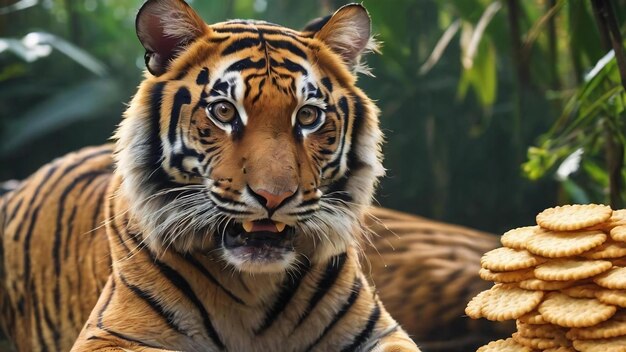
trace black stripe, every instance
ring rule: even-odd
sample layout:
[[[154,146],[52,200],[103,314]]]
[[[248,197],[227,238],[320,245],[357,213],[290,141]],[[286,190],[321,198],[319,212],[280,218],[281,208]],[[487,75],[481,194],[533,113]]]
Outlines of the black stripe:
[[[257,28],[245,27],[232,27],[230,28],[224,27],[220,28],[212,28],[213,31],[217,33],[251,33],[256,34],[260,32],[266,35],[275,35],[286,36],[300,43],[313,49],[318,48],[312,43],[308,43],[304,41],[309,38],[302,37],[290,32],[282,30],[263,29],[256,27]]]
[[[354,98],[354,115],[352,120],[353,124],[351,134],[351,146],[350,150],[348,154],[348,168],[353,172],[356,170],[359,163],[363,163],[357,154],[357,148],[355,148],[359,146],[359,140],[362,133],[363,123],[366,118],[366,111],[361,99],[357,94],[352,93],[352,97]]]
[[[37,334],[37,338],[39,342],[40,351],[44,352],[48,352],[48,347],[46,343],[45,339],[43,335],[42,320],[39,313],[39,304],[40,302],[37,295],[37,292],[34,286],[34,281],[30,281],[26,284],[28,285],[32,300],[31,305],[33,308],[34,318],[36,325]]]
[[[232,299],[236,302],[245,306],[245,302],[223,286],[207,269],[190,254],[186,253],[183,258],[186,260],[206,277],[210,281],[217,286]]]
[[[49,168],[44,177],[42,182],[38,184],[34,191],[23,218],[27,217],[30,212],[31,214],[31,226],[32,224],[32,211],[34,211],[33,207],[41,190],[46,183],[51,181],[51,176],[57,169],[59,165],[54,164],[49,166]],[[13,238],[14,241],[17,241],[21,232],[22,232],[22,228],[26,221],[20,221]]]
[[[246,37],[236,40],[231,43],[222,51],[221,56],[226,56],[231,54],[245,49],[260,46],[261,42],[259,38]]]
[[[7,224],[12,220],[13,220],[19,210],[20,210],[23,203],[24,198],[21,198],[15,206],[9,215],[5,220],[6,225]],[[7,204],[8,206],[8,201]]]
[[[208,84],[209,80],[209,72],[207,67],[203,67],[203,68],[198,75],[196,79],[196,84],[204,86],[204,85]]]
[[[166,309],[158,300],[154,299],[154,295],[141,289],[141,288],[128,282],[124,276],[120,273],[118,276],[122,283],[138,297],[142,300],[153,309],[155,313],[162,317],[170,328],[180,334],[187,335],[187,333],[182,328],[177,325],[175,317],[175,313],[166,310]]]
[[[242,71],[248,69],[261,69],[266,67],[266,59],[259,59],[258,61],[254,61],[249,58],[245,58],[236,62],[232,64],[226,69],[225,73],[233,71]]]
[[[111,330],[104,326],[103,321],[103,316],[110,303],[115,292],[116,287],[115,284],[115,280],[111,277],[111,292],[109,296],[105,302],[102,308],[98,313],[97,323],[97,327],[102,330],[109,334],[118,338],[124,340],[140,345],[142,347],[159,348],[163,348],[160,346],[156,346],[148,344],[136,339],[129,337],[125,335]]]
[[[169,178],[163,169],[161,165],[163,157],[163,148],[160,136],[161,127],[160,126],[160,115],[164,89],[167,82],[159,82],[154,85],[150,94],[150,114],[149,118],[150,122],[150,129],[148,132],[149,137],[146,143],[148,147],[146,149],[147,159],[142,166],[145,168],[148,181],[152,183],[162,184],[166,184],[170,182]],[[136,160],[136,162],[141,163],[141,160]]]
[[[184,277],[175,270],[166,264],[153,258],[153,261],[160,271],[170,282],[174,286],[192,303],[199,312],[201,316],[208,335],[216,346],[222,351],[225,347],[217,332],[213,326],[208,313],[199,298],[197,297],[189,283],[184,278]],[[151,252],[150,255],[152,257]]]
[[[287,50],[293,54],[300,57],[305,60],[309,59],[308,58],[306,53],[293,43],[289,41],[285,40],[267,40],[266,38],[266,43],[275,48]]]
[[[94,210],[91,221],[92,225],[92,229],[91,230],[95,233],[97,226],[99,226],[100,225],[96,222],[100,214],[102,206],[104,203],[104,198],[107,192],[108,185],[110,180],[108,177],[100,186],[104,189],[101,189],[97,199],[96,200],[96,206]]]
[[[266,313],[262,325],[255,330],[255,334],[259,335],[265,331],[274,323],[277,318],[284,310],[296,292],[301,283],[303,278],[309,273],[310,267],[310,263],[305,260],[306,264],[302,267],[294,270],[290,273],[286,273],[285,279],[282,285],[282,289],[278,294],[271,308]]]
[[[309,300],[309,304],[300,318],[294,329],[294,332],[310,314],[320,301],[333,286],[339,275],[346,261],[347,255],[345,252],[336,256],[332,257],[326,267],[324,274],[317,284],[317,289]]]
[[[278,67],[282,67],[293,73],[299,72],[303,75],[306,76],[308,75],[308,71],[302,66],[286,58],[283,58],[283,62],[281,63],[277,62],[272,59],[270,61],[272,65]],[[293,76],[282,75],[278,75],[282,78],[292,79],[293,80]],[[291,88],[295,91],[294,87]],[[293,81],[292,83],[293,86]]]
[[[180,116],[180,112],[183,105],[190,104],[191,100],[191,95],[188,89],[184,87],[179,88],[174,97],[170,118],[168,133],[168,140],[172,147],[173,147],[176,141],[176,133]]]
[[[317,345],[343,316],[347,314],[347,313],[359,297],[362,287],[362,283],[360,279],[356,277],[353,284],[351,289],[351,293],[347,300],[341,308],[335,315],[331,321],[326,327],[322,333],[306,350],[308,352],[314,349]]]
[[[350,119],[350,110],[347,98],[342,96],[338,103],[339,108],[336,115],[343,124],[342,128],[341,141],[338,154],[336,158],[323,167],[323,171],[332,168],[337,168],[333,173],[330,178],[334,178],[339,170],[340,163],[343,157],[344,151],[345,143],[348,126]],[[342,118],[341,114],[343,114],[343,118]]]
[[[350,352],[357,351],[370,337],[380,317],[381,311],[380,306],[377,301],[376,304],[372,311],[365,327],[364,328],[349,346],[347,346],[340,351],[344,352]]]

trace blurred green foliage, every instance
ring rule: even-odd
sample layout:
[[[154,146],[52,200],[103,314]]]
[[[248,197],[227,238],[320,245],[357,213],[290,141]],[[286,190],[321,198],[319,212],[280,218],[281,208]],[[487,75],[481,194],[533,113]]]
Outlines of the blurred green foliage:
[[[381,122],[388,138],[385,148],[387,174],[376,200],[383,205],[447,221],[496,232],[533,222],[535,213],[558,202],[590,201],[607,202],[608,177],[604,149],[607,127],[624,147],[624,98],[615,61],[608,60],[593,77],[584,77],[608,51],[603,45],[589,1],[542,0],[532,1],[508,0],[364,0],[379,39],[384,43],[381,54],[367,58],[376,78],[360,77],[360,84],[382,109]],[[24,178],[48,160],[85,145],[106,143],[141,78],[144,56],[134,30],[134,16],[142,1],[104,0],[0,0],[0,179]],[[258,18],[299,29],[312,18],[328,14],[348,1],[329,0],[309,1],[283,0],[189,0],[208,23],[234,18]],[[563,160],[580,148],[584,148],[581,167],[574,167],[567,177],[553,177]],[[625,0],[614,0],[614,9],[620,21],[626,14]],[[26,58],[15,53],[21,47],[38,57]]]

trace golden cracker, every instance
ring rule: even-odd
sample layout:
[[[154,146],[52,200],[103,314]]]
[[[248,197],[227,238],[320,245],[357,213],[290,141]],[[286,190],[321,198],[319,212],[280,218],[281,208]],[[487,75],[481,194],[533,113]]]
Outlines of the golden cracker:
[[[584,284],[562,289],[561,292],[571,297],[576,298],[596,298],[596,295],[598,292],[603,290],[603,288],[595,284],[591,283],[592,284]]]
[[[570,329],[567,333],[567,338],[574,340],[604,339],[626,335],[626,310],[621,310],[608,320],[591,327],[577,328]]]
[[[526,227],[521,227],[510,230],[503,234],[500,239],[503,246],[515,249],[525,249],[526,243],[533,234],[535,230],[539,229],[539,226],[528,226]]]
[[[583,258],[594,259],[607,259],[620,258],[626,256],[626,243],[618,242],[612,240],[608,241],[607,241],[589,251],[582,254]]]
[[[608,339],[594,340],[574,340],[573,344],[577,351],[592,352],[626,352],[626,336],[621,336]]]
[[[528,290],[545,291],[552,291],[559,290],[576,285],[578,283],[574,281],[547,281],[539,279],[527,279],[529,280],[520,281],[518,284],[520,288]]]
[[[566,337],[566,332],[565,328],[556,325],[550,324],[531,324],[522,322],[518,319],[516,322],[517,331],[519,332],[521,336],[529,338],[549,338],[551,339],[560,338],[562,339]]]
[[[620,225],[615,227],[610,230],[610,235],[613,240],[622,242],[626,242],[626,225]]]
[[[519,317],[518,320],[521,322],[528,324],[541,325],[548,324],[548,323],[542,316],[537,309],[534,309],[534,310]]]
[[[621,307],[626,308],[626,290],[605,290],[607,289],[596,292],[596,298],[603,303],[608,304],[615,305]]]
[[[559,346],[554,339],[540,338],[530,338],[521,336],[520,332],[516,332],[512,334],[512,338],[518,343],[527,347],[534,349],[538,349],[543,350],[549,348],[553,348]]]
[[[523,269],[532,267],[538,264],[543,260],[525,250],[520,250],[504,247],[500,247],[485,253],[481,259],[481,267],[494,271],[510,271]]]
[[[557,231],[573,231],[600,224],[608,220],[612,216],[612,211],[610,207],[605,205],[587,204],[577,204],[573,205],[565,205],[547,209],[538,214],[536,218],[537,224],[546,229]]]
[[[482,308],[486,300],[486,297],[490,294],[490,290],[486,290],[481,292],[470,300],[470,301],[465,309],[465,313],[472,319],[478,319],[482,317]]]
[[[549,322],[560,326],[573,328],[576,327],[585,327],[592,326],[609,319],[617,311],[615,306],[605,304],[596,299],[573,298],[561,293],[553,292],[547,294],[543,302],[539,305],[538,309],[544,319]]]
[[[562,259],[552,260],[537,266],[534,270],[535,277],[542,280],[551,281],[567,281],[584,279],[599,274],[608,270],[612,267],[612,263],[608,261],[597,260],[593,261],[577,259],[571,258],[573,259]]]
[[[626,289],[626,267],[614,267],[609,270],[593,278],[593,281],[600,286],[610,289],[615,290]]]
[[[492,281],[500,283],[510,283],[517,282],[529,279],[534,278],[533,269],[531,268],[524,269],[512,271],[498,272],[494,272],[488,269],[482,268],[479,271],[479,276],[484,280],[488,281]]]
[[[578,255],[602,244],[607,239],[607,235],[601,231],[560,232],[545,230],[539,230],[530,238],[527,244],[527,250],[532,253],[541,256],[551,258],[558,258]]]
[[[513,284],[496,284],[490,290],[490,294],[485,296],[485,301],[481,309],[481,315],[489,320],[496,321],[515,319],[533,310],[542,300],[544,293],[540,291],[530,291],[522,289]]]
[[[503,339],[491,342],[486,345],[479,348],[476,352],[532,352],[531,348],[521,345],[514,341],[513,338],[506,338],[508,339]]]

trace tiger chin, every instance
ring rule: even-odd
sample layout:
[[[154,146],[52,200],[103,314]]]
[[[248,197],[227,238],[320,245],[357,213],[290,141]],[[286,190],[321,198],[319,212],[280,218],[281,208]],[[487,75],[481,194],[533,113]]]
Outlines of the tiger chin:
[[[11,292],[0,301],[2,307],[17,307],[12,315],[29,315],[22,330],[8,326],[13,316],[3,319],[3,327],[20,341],[19,350],[61,350],[70,343],[58,331],[72,331],[74,325],[86,322],[71,351],[420,351],[386,310],[362,272],[358,258],[365,231],[359,222],[370,203],[378,178],[383,175],[377,107],[356,85],[356,72],[367,70],[360,60],[362,53],[376,49],[371,37],[369,15],[362,5],[350,4],[298,31],[262,21],[235,20],[208,25],[182,0],[149,0],[140,8],[136,21],[137,36],[145,49],[146,73],[116,133],[114,150],[107,146],[75,152],[44,167],[10,195],[10,205],[2,209],[8,220],[3,236],[6,251],[23,239],[24,262],[9,263],[5,285]],[[104,285],[59,279],[58,273],[85,267],[82,257],[102,258],[91,266],[111,264],[111,273]],[[86,286],[100,297],[86,320],[72,310]],[[85,225],[97,232],[102,211],[108,243],[96,237],[63,237]],[[36,223],[39,215],[57,213],[54,226]],[[48,249],[53,252],[50,263],[31,260]],[[11,220],[16,214],[25,219],[24,225]],[[77,212],[94,215],[76,217]]]

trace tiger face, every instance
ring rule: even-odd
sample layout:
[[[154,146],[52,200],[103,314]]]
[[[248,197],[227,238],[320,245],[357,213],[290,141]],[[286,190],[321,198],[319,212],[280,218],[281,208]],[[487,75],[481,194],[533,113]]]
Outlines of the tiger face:
[[[371,47],[369,15],[361,5],[347,5],[331,16],[313,22],[301,32],[266,22],[237,20],[208,25],[182,0],[149,0],[139,12],[136,23],[138,36],[145,49],[148,73],[128,109],[117,133],[117,171],[123,178],[122,193],[128,200],[133,221],[144,243],[157,254],[171,246],[182,253],[202,251],[216,256],[235,269],[250,272],[281,272],[298,263],[325,260],[359,243],[361,234],[358,224],[363,207],[370,203],[377,178],[383,174],[380,151],[381,133],[378,127],[377,108],[355,85],[360,55]]]

